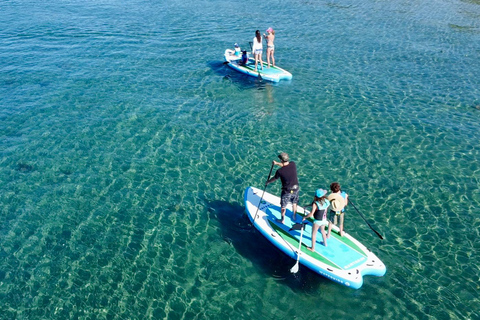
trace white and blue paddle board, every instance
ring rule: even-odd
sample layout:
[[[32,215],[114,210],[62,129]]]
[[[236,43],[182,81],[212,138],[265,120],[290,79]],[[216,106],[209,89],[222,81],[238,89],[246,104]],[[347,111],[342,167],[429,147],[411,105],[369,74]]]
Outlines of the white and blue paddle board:
[[[243,64],[241,62],[241,55],[236,55],[234,50],[226,49],[224,56],[225,61],[227,62],[228,66],[235,70],[248,75],[270,81],[274,82],[278,82],[281,80],[291,80],[293,75],[289,72],[277,66],[273,66],[267,67],[267,65],[264,61],[263,65],[263,69],[255,70],[255,60],[249,56],[247,63]]]
[[[332,232],[327,241],[327,246],[324,246],[322,236],[319,229],[316,239],[315,252],[310,251],[307,247],[311,247],[312,220],[308,222],[303,232],[301,249],[298,253],[301,230],[290,230],[295,223],[301,223],[304,215],[309,213],[298,205],[296,220],[292,220],[293,213],[288,206],[283,224],[277,220],[281,218],[280,207],[280,198],[254,187],[247,187],[244,198],[247,215],[253,224],[269,241],[286,254],[296,260],[299,255],[299,262],[320,275],[346,286],[357,289],[363,285],[363,276],[367,275],[382,276],[387,272],[384,264],[376,255],[347,233],[340,237],[338,226],[332,226]]]

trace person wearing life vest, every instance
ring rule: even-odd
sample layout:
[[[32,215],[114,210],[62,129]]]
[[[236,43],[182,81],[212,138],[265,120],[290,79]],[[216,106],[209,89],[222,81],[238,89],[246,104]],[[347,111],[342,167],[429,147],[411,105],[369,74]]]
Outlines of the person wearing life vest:
[[[345,207],[348,203],[348,194],[341,190],[339,182],[334,182],[330,184],[331,193],[327,198],[330,202],[330,210],[329,219],[333,224],[337,225],[337,220],[339,219],[340,236],[344,236],[344,219]],[[329,224],[328,232],[327,235],[327,239],[330,235],[331,229],[331,224]]]
[[[241,52],[241,48],[239,47],[238,43],[235,43],[234,48],[235,46],[235,54],[236,56],[240,56]]]
[[[325,230],[325,226],[329,225],[329,221],[327,219],[327,212],[330,205],[330,201],[326,198],[327,191],[323,189],[317,189],[314,196],[310,213],[303,218],[302,222],[309,218],[313,217],[314,220],[312,230],[312,246],[307,248],[312,251],[315,251],[316,237],[319,228],[320,228],[323,240],[323,244],[326,248],[327,244],[327,238]]]
[[[247,51],[242,51],[242,55],[241,62],[242,65],[246,65],[248,61],[248,56]]]

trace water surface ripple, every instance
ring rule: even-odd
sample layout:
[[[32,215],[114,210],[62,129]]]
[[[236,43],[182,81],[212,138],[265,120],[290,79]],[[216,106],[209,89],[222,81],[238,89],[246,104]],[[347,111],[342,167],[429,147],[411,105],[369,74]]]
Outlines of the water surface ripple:
[[[480,125],[480,2],[472,1],[387,2],[372,0],[360,3],[348,0],[255,2],[207,1],[59,1],[4,1],[1,6],[0,35],[0,250],[0,319],[305,319],[323,317],[327,319],[480,319],[479,239],[480,221],[480,148],[478,144]],[[246,224],[242,192],[250,185],[261,187],[278,152],[287,151],[299,167],[302,206],[309,203],[313,190],[338,180],[357,206],[386,240],[379,240],[351,206],[346,212],[346,229],[378,255],[387,264],[387,274],[382,278],[368,277],[359,291],[343,287],[302,268],[296,276],[288,273],[294,261],[284,256]],[[264,30],[271,26],[277,31],[276,62],[293,73],[293,81],[273,84],[239,75],[222,64],[223,51],[237,42],[246,49],[256,29]],[[278,182],[267,190],[279,194]],[[254,8],[254,14],[243,15],[244,8]]]

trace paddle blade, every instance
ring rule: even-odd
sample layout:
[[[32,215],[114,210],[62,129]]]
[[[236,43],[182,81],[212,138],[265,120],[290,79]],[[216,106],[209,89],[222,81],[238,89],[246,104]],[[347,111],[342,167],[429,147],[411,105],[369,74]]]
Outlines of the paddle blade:
[[[306,224],[307,223],[295,223],[289,230],[289,231],[296,230],[302,230]]]
[[[299,270],[299,265],[298,260],[297,262],[290,270],[291,273],[297,273]]]
[[[378,232],[376,230],[372,229],[377,235],[380,239],[384,240],[383,236]]]

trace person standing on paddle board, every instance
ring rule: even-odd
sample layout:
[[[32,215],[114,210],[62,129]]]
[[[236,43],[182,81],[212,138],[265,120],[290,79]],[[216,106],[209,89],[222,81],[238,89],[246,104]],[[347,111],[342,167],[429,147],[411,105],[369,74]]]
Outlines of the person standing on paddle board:
[[[343,236],[344,234],[344,214],[345,210],[344,208],[348,203],[348,194],[341,190],[340,184],[337,182],[332,182],[330,188],[332,193],[328,197],[328,199],[331,200],[332,204],[330,207],[329,219],[333,224],[337,225],[337,217],[339,217],[339,223],[340,235]],[[339,206],[337,207],[334,206],[332,202],[338,199]],[[330,235],[331,225],[330,223],[328,230],[327,239]]]
[[[277,156],[282,162],[273,161],[273,164],[282,167],[277,170],[274,177],[269,180],[265,182],[265,187],[269,184],[280,178],[282,183],[281,202],[281,217],[280,222],[283,223],[285,218],[286,208],[287,204],[292,203],[293,219],[295,221],[297,209],[297,205],[299,198],[299,187],[296,164],[292,161],[289,161],[289,157],[287,153],[282,153]]]
[[[266,30],[267,34],[268,35],[263,34],[263,35],[267,42],[267,52],[266,50],[267,58],[267,65],[269,69],[270,67],[270,61],[271,59],[272,63],[273,68],[275,66],[274,51],[274,47],[275,31],[270,27]]]
[[[252,54],[254,55],[255,61],[255,71],[259,71],[257,69],[258,62],[260,61],[260,66],[262,71],[263,69],[263,65],[262,56],[263,48],[261,35],[259,30],[256,30],[254,40],[253,38]]]
[[[315,251],[316,237],[319,227],[323,238],[323,243],[326,248],[327,244],[327,238],[325,230],[325,226],[330,224],[327,218],[327,212],[330,205],[330,201],[326,197],[327,191],[322,189],[317,189],[315,193],[314,198],[312,204],[312,208],[309,214],[303,218],[302,222],[309,218],[313,216],[314,220],[312,231],[312,246],[307,248],[313,252]]]

